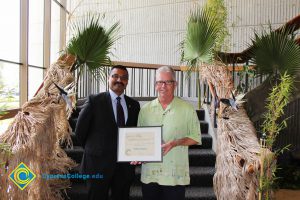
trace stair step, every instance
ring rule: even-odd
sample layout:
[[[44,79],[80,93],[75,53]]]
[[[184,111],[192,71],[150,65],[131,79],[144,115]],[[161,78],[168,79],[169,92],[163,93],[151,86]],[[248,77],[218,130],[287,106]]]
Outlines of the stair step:
[[[74,131],[73,133],[72,131],[71,136],[73,142],[73,146],[81,146],[81,145],[77,138]]]
[[[212,187],[201,187],[187,186],[186,188],[185,199],[188,200],[216,200],[216,198]],[[67,196],[64,200],[87,200],[88,198],[87,189],[85,185],[86,184],[72,184],[71,188],[67,189],[68,198]],[[130,199],[133,200],[142,200],[142,195],[141,186],[132,186],[130,192]]]
[[[206,121],[200,120],[200,129],[202,134],[206,134],[208,133],[209,125]],[[69,123],[73,132],[74,133],[77,121],[78,118],[70,118],[69,121]],[[76,144],[79,144],[75,136],[75,134],[73,135],[75,140],[74,142],[76,142]]]
[[[188,186],[186,187],[185,200],[216,200],[216,198],[212,187],[196,187]],[[141,187],[137,186],[132,186],[134,187],[131,187],[130,199],[133,200],[142,200],[142,194]]]
[[[190,167],[190,183],[192,186],[203,187],[213,187],[213,178],[215,171],[215,167]]]
[[[215,162],[215,153],[213,150],[209,149],[203,149],[194,147],[191,149],[189,149],[189,158],[190,166],[214,166]],[[84,151],[82,147],[78,146],[74,146],[73,149],[65,149],[66,152],[69,157],[73,159],[76,163],[80,163],[82,159],[83,153]]]
[[[73,148],[71,149],[64,149],[68,156],[69,157],[73,159],[76,163],[81,163],[82,158],[84,151],[84,149],[82,147],[78,146],[73,146]]]
[[[201,110],[196,110],[196,111],[198,118],[200,121],[204,121],[205,119],[205,110],[203,109],[199,109]]]
[[[80,174],[80,164],[78,164],[78,165],[70,170],[69,169],[69,174]],[[73,178],[75,179],[70,179],[73,185],[74,182],[75,183],[85,183],[85,180],[82,178]]]
[[[73,141],[74,145],[80,145],[80,144],[75,135],[74,130],[75,132],[75,127],[77,122],[77,118],[72,118],[74,119],[70,119],[69,122],[73,132],[72,132],[71,136],[73,140],[74,139]],[[200,121],[200,129],[202,134],[206,134],[208,133],[209,125],[206,121]]]
[[[65,197],[65,200],[88,200],[88,196],[87,189],[86,185],[83,183],[72,182],[71,188],[68,188],[66,191],[67,193],[67,197]]]
[[[77,117],[71,117],[68,121],[72,131],[75,131],[76,124],[78,119]]]
[[[205,122],[201,122],[200,124],[202,139],[202,143],[201,148],[211,148],[212,140],[211,136],[207,134],[208,132],[208,124]],[[81,146],[81,145],[76,136],[74,132],[71,133],[71,138],[73,142],[73,146]],[[201,145],[196,145],[199,146]],[[209,143],[206,143],[207,142]]]
[[[213,187],[213,178],[215,171],[215,167],[190,167],[190,174],[191,180],[190,184],[194,186],[203,187]],[[133,185],[136,186],[141,185],[140,176],[141,178],[141,166],[137,166],[135,171],[136,175],[136,177]]]
[[[190,169],[191,185],[186,187],[186,200],[216,200],[212,186],[213,186],[213,176],[215,172],[215,164],[216,156],[212,149],[212,137],[208,133],[209,128],[209,124],[205,121],[205,111],[202,109],[196,111],[200,124],[201,131],[202,145],[194,145],[189,147],[189,157]],[[65,200],[86,200],[88,195],[86,185],[82,179],[71,179],[71,188],[67,189],[67,194],[70,196],[65,198]],[[72,131],[71,136],[73,143],[73,149],[65,149],[68,156],[72,158],[75,162],[79,163],[81,162],[84,150],[80,145],[80,143],[77,139],[74,132],[73,133]],[[131,195],[130,199],[135,200],[142,200],[140,177],[141,166],[136,166],[136,176],[135,181],[131,189]],[[73,113],[72,117],[69,121],[71,127],[73,131],[75,131],[75,129],[79,112],[83,107],[82,105],[85,100],[81,100],[78,104],[78,109]],[[79,173],[79,165],[70,171],[70,173]],[[139,99],[142,100],[150,100],[148,99]]]
[[[201,134],[201,136],[202,144],[200,145],[193,145],[189,146],[189,149],[211,149],[212,147],[212,137],[208,134]]]
[[[215,197],[214,191],[212,187],[194,187],[190,186],[186,188],[186,195],[185,199],[188,200],[216,200],[216,195]]]
[[[216,200],[216,198],[212,187],[203,187],[187,186],[186,189],[185,199],[188,200]],[[64,198],[67,200],[87,200],[87,195],[88,197],[86,185],[83,183],[72,183],[71,188],[67,189],[67,191],[68,197]],[[141,187],[140,185],[136,186],[132,186],[131,188],[130,197],[131,200],[142,200],[142,196]]]
[[[190,166],[214,166],[215,164],[216,156],[214,151],[210,149],[189,149],[189,162]]]
[[[207,134],[208,133],[209,125],[206,121],[200,121],[200,129],[202,134]]]

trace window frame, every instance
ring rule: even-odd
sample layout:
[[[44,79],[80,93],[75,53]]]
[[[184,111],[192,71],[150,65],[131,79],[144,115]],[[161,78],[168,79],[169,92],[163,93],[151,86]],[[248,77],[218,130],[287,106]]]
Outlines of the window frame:
[[[39,68],[44,70],[43,78],[47,69],[50,65],[51,31],[51,8],[52,4],[58,4],[60,7],[60,21],[59,44],[59,49],[60,51],[64,49],[66,45],[66,28],[67,14],[71,14],[67,9],[67,0],[60,0],[60,2],[56,0],[44,0],[44,15],[43,38],[43,66],[29,65],[28,60],[28,50],[29,18],[29,0],[20,0],[20,35],[19,33],[20,41],[20,57],[19,62],[3,59],[0,56],[0,61],[13,64],[19,64],[19,79],[20,83],[19,90],[20,97],[19,102],[20,107],[28,101],[28,81],[29,75],[28,73],[29,67],[34,67]],[[8,119],[13,117],[20,109],[14,109],[10,110],[6,110],[7,114],[1,117],[0,116],[0,120]]]

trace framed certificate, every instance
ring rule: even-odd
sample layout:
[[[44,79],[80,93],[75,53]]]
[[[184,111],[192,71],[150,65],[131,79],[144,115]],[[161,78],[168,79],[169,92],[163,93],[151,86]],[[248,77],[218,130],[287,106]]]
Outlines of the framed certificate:
[[[118,162],[142,161],[145,162],[162,162],[162,147],[161,149],[162,141],[162,126],[151,126],[149,127],[125,127],[119,128],[118,133]]]

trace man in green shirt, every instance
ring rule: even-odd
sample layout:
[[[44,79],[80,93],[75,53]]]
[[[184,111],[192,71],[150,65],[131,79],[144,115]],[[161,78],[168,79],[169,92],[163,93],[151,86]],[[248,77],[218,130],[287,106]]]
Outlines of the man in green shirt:
[[[201,137],[200,126],[197,115],[192,105],[189,104],[179,98],[174,96],[174,91],[177,85],[175,78],[175,72],[171,67],[163,66],[158,69],[156,73],[156,83],[155,88],[158,93],[158,98],[144,105],[139,114],[138,121],[138,126],[163,126],[163,138],[164,144],[162,145],[163,151],[163,162],[157,163],[143,163],[142,168],[141,175],[143,198],[145,200],[157,200],[162,199],[183,200],[185,196],[185,185],[190,185],[188,150],[189,145],[201,144]]]

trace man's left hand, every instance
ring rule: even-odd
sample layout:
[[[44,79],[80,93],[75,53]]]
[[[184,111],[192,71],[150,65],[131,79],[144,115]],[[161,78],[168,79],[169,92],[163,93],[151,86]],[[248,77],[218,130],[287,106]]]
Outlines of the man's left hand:
[[[177,146],[177,144],[176,140],[172,140],[172,141],[162,144],[163,155],[165,156],[170,150],[176,146]]]

